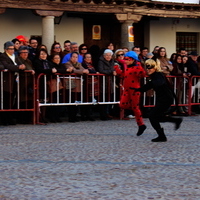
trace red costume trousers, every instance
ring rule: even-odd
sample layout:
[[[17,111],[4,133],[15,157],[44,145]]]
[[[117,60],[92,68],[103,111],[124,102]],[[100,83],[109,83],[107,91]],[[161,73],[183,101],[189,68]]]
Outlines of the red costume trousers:
[[[123,93],[121,97],[120,103],[120,107],[124,109],[132,109],[135,115],[136,123],[137,121],[138,126],[144,125],[144,124],[141,111],[139,107],[140,96],[140,92],[136,92],[133,90],[129,89],[125,89],[123,92]]]

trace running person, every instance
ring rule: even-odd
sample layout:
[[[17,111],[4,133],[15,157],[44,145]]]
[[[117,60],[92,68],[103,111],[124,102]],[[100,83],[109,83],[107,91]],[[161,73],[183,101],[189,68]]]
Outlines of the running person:
[[[168,84],[166,77],[163,74],[159,64],[157,63],[152,59],[148,59],[145,63],[148,75],[150,76],[150,79],[148,83],[144,85],[140,88],[130,88],[136,91],[145,92],[149,90],[150,89],[154,89],[154,90],[156,94],[156,100],[155,107],[150,111],[149,115],[149,119],[152,126],[156,131],[158,135],[158,137],[154,139],[152,139],[152,142],[166,142],[167,138],[164,132],[164,129],[161,127],[160,122],[170,122],[175,123],[175,130],[179,129],[180,126],[182,122],[182,118],[176,118],[169,116],[171,115],[166,115],[166,114],[174,100],[174,96],[172,90]]]

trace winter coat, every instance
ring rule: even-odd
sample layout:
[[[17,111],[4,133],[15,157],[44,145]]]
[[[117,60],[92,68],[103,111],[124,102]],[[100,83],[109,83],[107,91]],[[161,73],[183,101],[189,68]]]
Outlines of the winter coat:
[[[16,65],[9,56],[5,53],[5,52],[0,55],[0,65],[1,63],[4,67],[4,68],[9,70],[9,72],[7,72],[3,73],[3,83],[4,83],[3,85],[4,91],[12,93],[13,92],[14,82],[16,78],[15,73],[15,72],[19,72],[24,71],[19,69],[19,65],[23,64],[19,61],[18,57],[15,57],[15,59]]]

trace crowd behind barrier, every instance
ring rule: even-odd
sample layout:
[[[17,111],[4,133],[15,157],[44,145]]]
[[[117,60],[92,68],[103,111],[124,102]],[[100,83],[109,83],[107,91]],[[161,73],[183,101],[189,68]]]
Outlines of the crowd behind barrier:
[[[12,40],[4,43],[4,52],[0,54],[0,68],[1,72],[0,89],[1,87],[0,96],[1,101],[0,108],[0,124],[9,125],[15,125],[15,119],[21,123],[31,123],[61,122],[60,116],[62,112],[65,112],[69,122],[77,122],[79,119],[78,113],[81,117],[81,121],[88,120],[93,121],[92,112],[94,110],[98,112],[101,120],[109,120],[113,118],[134,118],[134,114],[137,124],[139,117],[142,124],[141,112],[138,106],[139,102],[142,109],[142,115],[148,117],[147,113],[154,106],[156,101],[154,91],[150,90],[143,94],[136,93],[131,93],[132,88],[137,88],[149,80],[149,77],[144,78],[148,72],[146,64],[147,60],[152,58],[161,69],[162,73],[167,79],[176,99],[171,107],[174,115],[189,115],[200,112],[199,99],[200,95],[199,92],[200,84],[199,80],[200,74],[200,58],[196,51],[188,52],[182,47],[168,59],[165,47],[155,46],[154,50],[150,53],[147,47],[140,48],[139,46],[135,46],[131,49],[124,47],[115,50],[115,46],[111,41],[102,48],[96,45],[89,46],[85,44],[78,45],[76,42],[72,42],[67,39],[64,43],[64,50],[59,42],[55,41],[52,45],[49,55],[47,48],[44,44],[39,45],[37,38],[33,37],[29,38],[21,35]],[[48,120],[44,119],[47,115]]]
[[[102,74],[91,74],[78,76],[74,74],[59,74],[51,75],[41,74],[37,77],[31,74],[29,70],[22,73],[15,73],[15,81],[4,84],[4,78],[7,76],[11,76],[11,72],[7,70],[2,70],[0,73],[0,100],[1,98],[0,112],[16,112],[21,114],[15,115],[20,118],[24,116],[25,118],[30,117],[33,124],[40,123],[41,107],[70,106],[70,105],[79,106],[86,106],[93,105],[114,104],[118,105],[119,102],[122,89],[121,84],[117,85],[115,76],[109,76]],[[199,80],[200,76],[194,76],[186,78],[179,76],[168,76],[172,83],[172,89],[177,97],[177,88],[178,82],[183,81],[181,102],[177,102],[179,107],[184,107],[190,116],[192,113],[192,106],[200,105],[200,93]],[[153,107],[155,103],[155,96],[153,91],[151,94],[146,93],[142,94],[141,103],[143,107]],[[173,106],[177,106],[175,100]],[[10,92],[12,87],[14,88],[12,92]],[[123,118],[122,113],[119,118]],[[144,78],[144,84],[147,78]],[[26,116],[28,112],[30,116]]]

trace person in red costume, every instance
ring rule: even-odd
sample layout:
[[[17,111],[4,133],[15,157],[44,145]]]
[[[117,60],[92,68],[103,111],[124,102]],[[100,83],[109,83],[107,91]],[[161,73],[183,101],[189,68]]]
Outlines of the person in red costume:
[[[135,115],[136,123],[137,121],[138,129],[137,136],[141,135],[144,131],[146,129],[146,125],[144,124],[140,108],[139,109],[140,96],[140,92],[135,91],[130,89],[130,87],[132,87],[136,88],[140,87],[140,79],[146,76],[146,73],[144,69],[138,63],[139,59],[137,54],[134,51],[130,51],[125,54],[125,64],[124,66],[125,68],[122,75],[124,79],[123,86],[123,93],[121,97],[120,103],[120,107],[124,109],[132,109]]]

